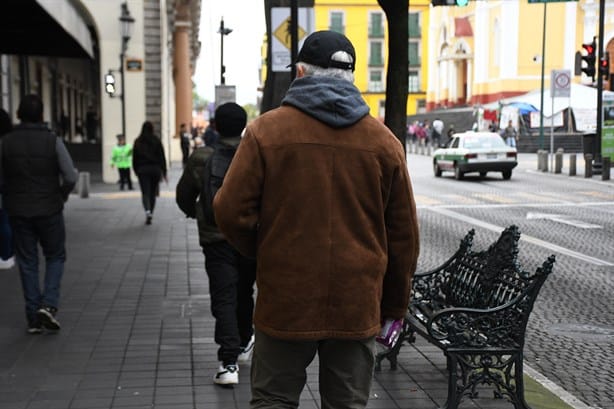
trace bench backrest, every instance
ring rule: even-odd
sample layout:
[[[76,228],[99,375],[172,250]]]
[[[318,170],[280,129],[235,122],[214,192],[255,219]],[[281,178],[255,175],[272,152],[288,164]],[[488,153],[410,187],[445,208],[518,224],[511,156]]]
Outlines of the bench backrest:
[[[490,246],[486,251],[474,252],[469,248],[463,252],[457,252],[457,258],[444,268],[450,272],[447,282],[442,288],[448,305],[456,307],[477,308],[495,307],[515,298],[524,288],[524,282],[519,282],[513,278],[520,274],[520,268],[517,262],[518,244],[520,234],[517,226],[512,225],[503,231],[497,241]]]
[[[504,308],[493,310],[487,321],[479,314],[463,313],[463,325],[458,328],[458,334],[452,335],[454,326],[438,323],[441,331],[445,328],[446,338],[463,345],[476,345],[484,343],[521,347],[524,343],[524,335],[529,316],[538,293],[552,269],[555,260],[554,256],[550,256],[532,275],[521,269],[517,260],[520,233],[516,226],[510,226],[503,231],[498,240],[485,251],[475,252],[471,250],[474,232],[470,231],[461,242],[460,248],[446,263],[434,270],[414,276],[413,297],[410,309],[425,314],[427,319],[439,311],[452,308],[492,309],[511,303],[514,308]],[[439,319],[445,320],[457,315],[443,315]],[[480,328],[474,332],[466,330],[470,327]]]

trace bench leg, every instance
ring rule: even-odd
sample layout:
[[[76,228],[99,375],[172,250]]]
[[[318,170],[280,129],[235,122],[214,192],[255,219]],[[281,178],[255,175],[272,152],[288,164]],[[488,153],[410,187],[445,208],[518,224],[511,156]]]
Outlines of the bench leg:
[[[474,400],[478,395],[476,388],[480,385],[487,385],[492,386],[495,398],[506,398],[513,404],[515,409],[532,409],[525,401],[524,394],[523,367],[523,351],[501,351],[490,353],[478,353],[471,351],[446,351],[448,378],[448,394],[447,401],[442,409],[457,409],[464,395]]]
[[[447,361],[448,383],[448,390],[447,399],[444,405],[441,409],[457,409],[460,402],[460,396],[458,396],[457,385],[457,369],[458,361],[456,355],[447,353],[446,356]]]
[[[517,354],[515,361],[515,392],[512,398],[515,409],[532,409],[527,403],[524,396],[524,389],[523,366],[523,354]]]

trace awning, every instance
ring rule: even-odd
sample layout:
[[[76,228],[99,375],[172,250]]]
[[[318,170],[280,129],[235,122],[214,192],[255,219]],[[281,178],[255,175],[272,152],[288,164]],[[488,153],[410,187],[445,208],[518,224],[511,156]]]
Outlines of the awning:
[[[90,30],[82,17],[68,0],[3,0],[0,16],[0,54],[37,55],[79,58],[94,58],[92,39]]]
[[[455,37],[472,37],[473,35],[471,24],[468,17],[458,17],[454,19],[455,33]]]

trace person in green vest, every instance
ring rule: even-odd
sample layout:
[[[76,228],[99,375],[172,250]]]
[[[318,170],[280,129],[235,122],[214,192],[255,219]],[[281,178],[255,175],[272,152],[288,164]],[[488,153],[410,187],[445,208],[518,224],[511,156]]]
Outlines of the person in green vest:
[[[117,167],[119,174],[119,178],[120,190],[124,190],[124,185],[127,185],[129,190],[133,190],[130,172],[130,169],[132,165],[132,146],[126,143],[124,135],[120,134],[117,137],[117,145],[113,147],[110,163],[111,167]]]

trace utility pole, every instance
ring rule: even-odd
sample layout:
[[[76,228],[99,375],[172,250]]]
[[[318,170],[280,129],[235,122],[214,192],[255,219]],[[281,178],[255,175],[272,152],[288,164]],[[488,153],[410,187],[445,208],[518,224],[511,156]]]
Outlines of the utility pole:
[[[230,34],[233,30],[229,28],[225,28],[224,23],[223,17],[222,17],[219,28],[218,33],[220,33],[221,38],[220,57],[220,85],[225,85],[225,67],[223,62],[224,48],[224,36]]]
[[[291,0],[290,30],[291,40],[291,77],[290,81],[293,81],[296,76],[296,68],[295,64],[298,53],[298,0]]]
[[[602,166],[602,157],[601,153],[602,137],[603,107],[603,76],[599,69],[597,72],[597,106],[596,133],[594,146],[595,148],[595,159],[593,163],[593,174],[599,174],[603,171]],[[603,49],[605,5],[605,0],[600,0],[599,5],[598,50],[597,62],[601,62],[603,55]]]

